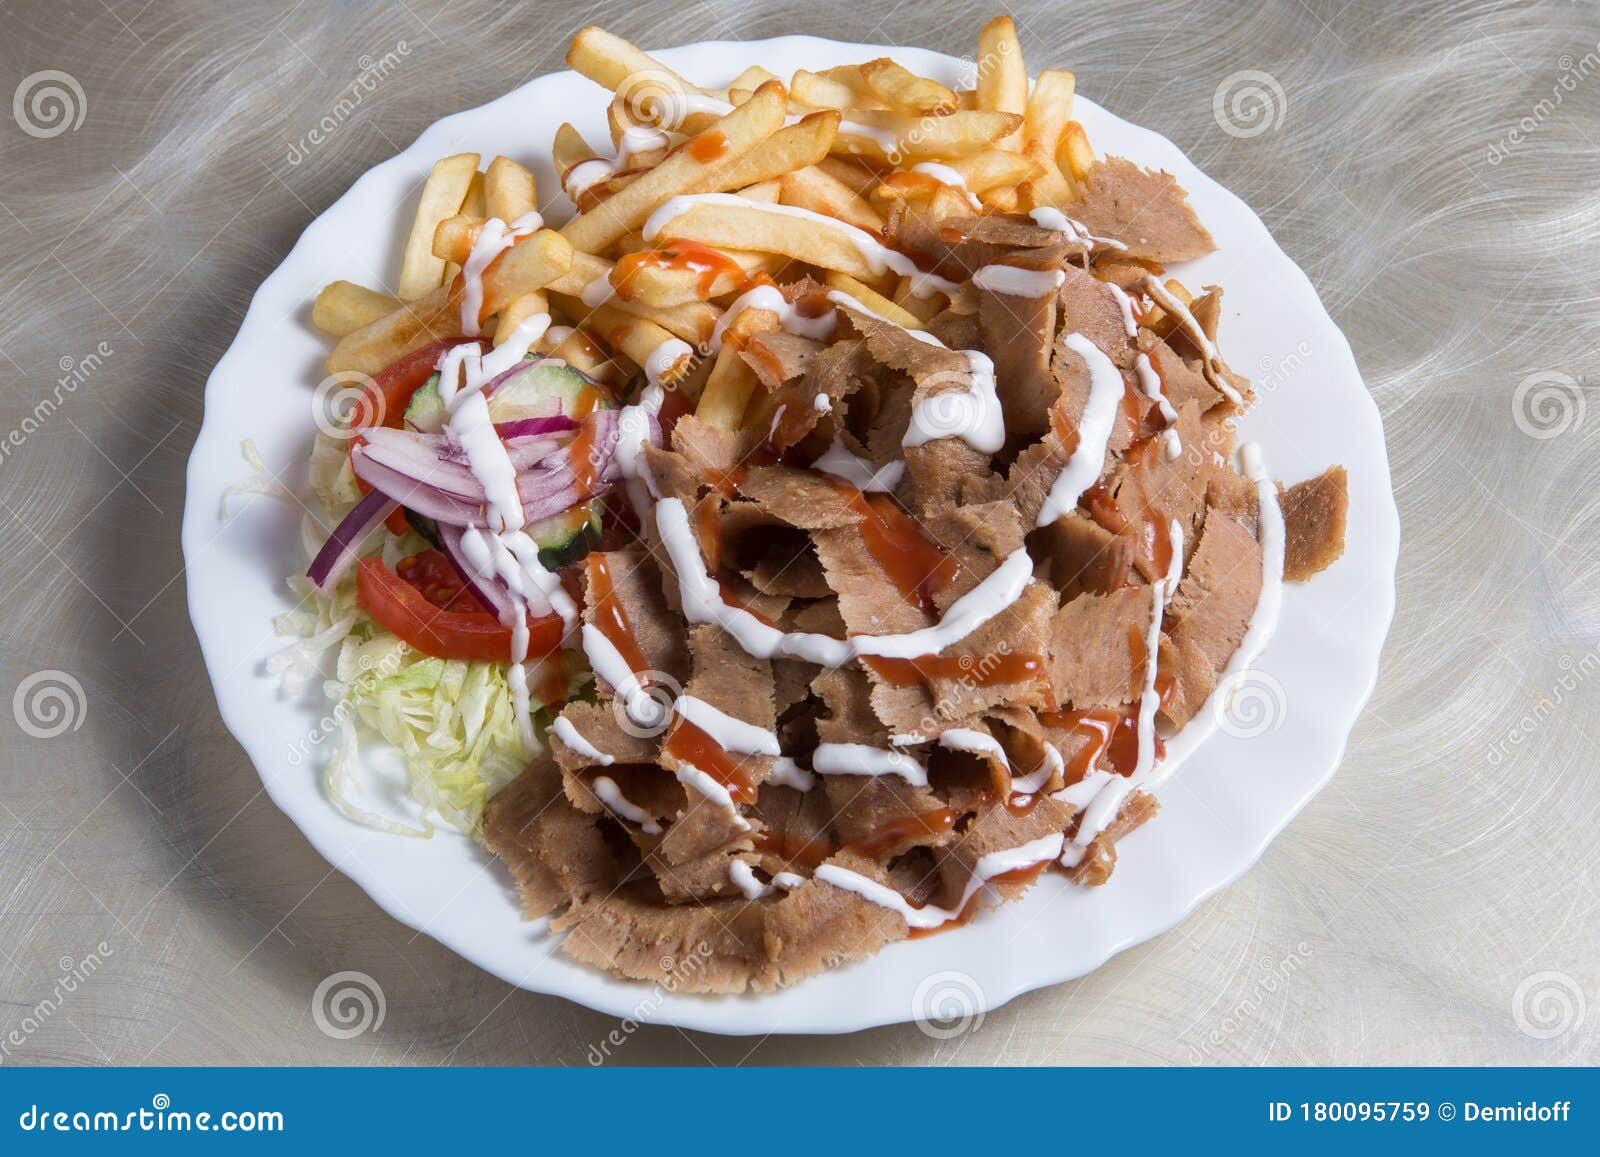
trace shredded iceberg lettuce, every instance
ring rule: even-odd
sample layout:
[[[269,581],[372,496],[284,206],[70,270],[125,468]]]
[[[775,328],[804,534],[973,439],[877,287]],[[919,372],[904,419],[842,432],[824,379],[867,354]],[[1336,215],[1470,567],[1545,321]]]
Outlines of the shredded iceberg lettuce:
[[[302,574],[288,578],[299,605],[274,621],[278,632],[297,640],[267,661],[268,672],[279,677],[285,693],[297,696],[318,679],[332,707],[333,742],[322,774],[331,804],[353,821],[395,834],[428,837],[438,823],[481,838],[482,809],[487,799],[516,776],[536,753],[525,747],[517,726],[512,694],[500,664],[428,657],[380,628],[359,608],[353,570],[328,596],[318,592]],[[360,744],[376,738],[391,746],[404,758],[408,795],[423,810],[421,827],[399,823],[360,806],[351,799],[361,771]],[[310,459],[310,488],[330,526],[360,498],[343,444],[320,433]],[[529,684],[537,689],[557,674],[566,688],[586,673],[574,657],[558,653],[541,664],[529,664]],[[381,554],[390,563],[428,545],[411,531],[401,537],[383,532]],[[302,529],[310,557],[328,531],[308,513]],[[333,676],[325,678],[331,654]]]

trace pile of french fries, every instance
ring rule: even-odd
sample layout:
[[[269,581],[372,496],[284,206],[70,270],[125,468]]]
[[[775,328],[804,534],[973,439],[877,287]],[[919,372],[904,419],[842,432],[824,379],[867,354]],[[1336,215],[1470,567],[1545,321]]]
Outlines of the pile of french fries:
[[[979,33],[975,87],[956,90],[886,59],[795,74],[787,82],[752,66],[720,90],[700,87],[621,38],[591,26],[575,35],[566,59],[576,71],[611,91],[609,151],[597,150],[567,123],[555,135],[551,152],[566,195],[580,211],[563,228],[532,230],[494,260],[482,274],[483,333],[501,340],[533,313],[549,312],[557,322],[537,347],[623,392],[649,365],[660,382],[684,390],[698,415],[727,429],[764,420],[764,394],[738,350],[749,335],[778,328],[778,315],[758,308],[743,309],[724,326],[716,352],[708,344],[730,302],[755,285],[815,277],[896,323],[917,329],[946,305],[943,295],[915,296],[909,277],[873,267],[849,233],[813,216],[773,213],[762,206],[793,206],[881,239],[896,201],[937,219],[1070,206],[1095,159],[1084,131],[1073,117],[1073,73],[1046,69],[1030,82],[1012,18],[999,16]],[[436,162],[423,187],[393,294],[336,281],[315,300],[313,324],[338,339],[327,368],[373,374],[422,345],[461,335],[462,269],[487,218],[515,221],[541,206],[533,173],[510,157],[495,157],[481,173],[479,154],[463,153]],[[645,237],[646,222],[672,197],[706,192],[735,195],[692,204]]]

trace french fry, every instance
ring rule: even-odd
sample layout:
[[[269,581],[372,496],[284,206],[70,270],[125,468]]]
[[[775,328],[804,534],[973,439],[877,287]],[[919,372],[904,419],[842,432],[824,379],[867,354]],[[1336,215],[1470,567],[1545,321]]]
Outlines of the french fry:
[[[551,341],[549,349],[540,351],[562,361],[599,382],[621,382],[622,372],[595,340],[579,328],[575,328],[571,333],[557,334],[561,341]]]
[[[591,311],[583,324],[586,328],[601,336],[612,349],[642,368],[652,353],[664,343],[673,340],[674,335],[653,322],[610,305],[602,305]]]
[[[829,155],[815,162],[819,167],[859,194],[865,195],[880,181],[880,174],[874,170],[861,163],[859,159],[850,159]]]
[[[805,70],[798,70],[791,79],[790,98],[797,104],[813,109],[831,109],[843,112],[858,106],[858,96],[848,84]]]
[[[868,310],[879,315],[896,324],[909,329],[924,329],[923,321],[915,315],[856,279],[838,272],[828,272],[825,277],[826,284],[852,298]]]
[[[751,308],[742,311],[735,317],[724,335],[722,345],[695,410],[696,417],[727,430],[736,428],[759,383],[755,373],[739,354],[739,349],[755,334],[775,331],[779,326],[779,318],[769,310]]]
[[[377,291],[343,280],[328,284],[318,293],[313,306],[311,319],[314,326],[322,332],[340,338],[394,311],[401,304],[396,299]]]
[[[764,83],[780,79],[774,74],[760,65],[750,65],[727,85],[730,98],[734,103],[743,103],[733,99],[733,93],[740,90],[751,94]]]
[[[962,176],[969,190],[980,195],[986,191],[1001,186],[1013,186],[1032,179],[1040,170],[1035,163],[1022,155],[999,148],[992,148],[949,159],[946,164]]]
[[[1059,166],[1065,174],[1080,184],[1087,179],[1089,171],[1095,163],[1095,156],[1083,126],[1078,121],[1070,121],[1066,127],[1057,147],[1056,156]]]
[[[739,189],[777,178],[790,171],[817,163],[826,158],[835,138],[839,123],[838,113],[825,111],[805,116],[799,122],[781,129],[757,144],[726,168],[717,170],[709,182],[704,182],[694,191],[705,192]]]
[[[1061,205],[1074,198],[1075,192],[1055,160],[1056,148],[1070,118],[1075,85],[1075,75],[1064,70],[1043,70],[1035,81],[1027,106],[1022,133],[1024,154],[1041,168],[1042,172],[1027,183],[1021,192],[1030,207]]]
[[[609,278],[619,297],[657,307],[669,307],[695,301],[709,300],[741,289],[759,274],[772,272],[782,260],[771,255],[742,251],[710,250],[692,246],[669,247],[641,249],[622,256],[613,269]]]
[[[914,160],[937,158],[944,159],[994,146],[995,142],[1017,130],[1023,124],[1023,118],[1012,113],[984,110],[963,110],[944,116],[918,118],[880,110],[857,110],[842,122],[833,147],[833,153],[847,156],[860,155],[881,159],[896,155]]]
[[[781,181],[774,179],[747,186],[737,190],[737,195],[746,200],[754,202],[772,204],[778,203],[781,192]]]
[[[765,84],[748,102],[738,107],[645,174],[586,213],[575,218],[561,231],[574,248],[592,253],[599,252],[626,231],[639,225],[665,200],[696,187],[718,163],[731,163],[783,126],[785,95],[781,84]]]
[[[462,203],[460,215],[480,220],[486,216],[486,202],[484,192],[484,173],[475,172]],[[447,260],[443,272],[441,284],[450,284],[460,272],[460,265],[452,260]]]
[[[534,210],[537,204],[537,193],[534,175],[522,165],[504,156],[497,156],[489,165],[484,175],[485,215],[499,218],[509,223]]]
[[[463,153],[443,158],[434,164],[424,184],[411,230],[403,249],[396,295],[403,301],[418,300],[440,286],[446,264],[432,254],[432,245],[435,229],[440,221],[459,213],[477,171],[479,153]]]
[[[842,222],[833,225],[820,221],[770,212],[755,204],[747,207],[729,203],[703,204],[696,204],[664,224],[654,242],[661,245],[674,240],[694,241],[717,248],[743,248],[779,254],[823,268],[846,273],[869,284],[877,280],[877,276],[849,234],[851,227]]]
[[[637,84],[642,77],[656,81],[665,92],[675,85],[679,93],[702,93],[706,92],[629,42],[592,24],[582,29],[572,38],[565,60],[578,73],[614,92],[622,90],[632,77]]]
[[[884,227],[884,219],[864,198],[827,172],[814,166],[807,166],[785,174],[780,181],[780,203],[799,207],[838,218],[870,232],[880,232]]]
[[[852,107],[864,109],[885,108],[881,100],[868,84],[860,65],[843,65],[827,68],[816,74],[822,79],[844,87],[852,93]]]
[[[569,123],[563,123],[558,129],[552,142],[552,159],[554,167],[564,186],[567,173],[576,166],[587,160],[595,158],[597,154],[576,129]]]
[[[511,301],[499,312],[493,344],[497,347],[506,341],[522,322],[535,315],[548,313],[548,300],[542,291],[534,290]]]
[[[401,308],[340,339],[326,363],[329,372],[353,370],[373,375],[405,354],[431,342],[462,333],[458,286],[440,286],[421,299],[403,304]],[[487,267],[483,275],[483,317],[492,316],[511,301],[556,279],[570,269],[575,255],[569,243],[558,233],[542,229],[520,240]]]
[[[997,212],[1015,212],[1021,207],[1022,199],[1017,186],[998,186],[979,193],[980,201],[988,208]]]
[[[1028,78],[1020,44],[1012,17],[1000,16],[990,21],[980,30],[978,44],[978,67],[976,97],[978,108],[1020,114],[1026,112],[1028,93]],[[1019,134],[1011,134],[996,142],[999,147],[1007,149],[1020,149],[1022,142]]]
[[[569,299],[564,305],[570,317],[582,319],[599,304],[608,304],[651,321],[683,340],[695,344],[707,338],[722,310],[700,301],[688,302],[668,307],[657,307],[641,301],[613,298],[610,283],[612,263],[587,253],[575,253],[571,267],[549,284],[550,290]]]
[[[891,109],[911,116],[943,116],[957,111],[960,105],[955,93],[945,85],[913,73],[889,58],[879,58],[860,66],[860,73],[867,88]]]

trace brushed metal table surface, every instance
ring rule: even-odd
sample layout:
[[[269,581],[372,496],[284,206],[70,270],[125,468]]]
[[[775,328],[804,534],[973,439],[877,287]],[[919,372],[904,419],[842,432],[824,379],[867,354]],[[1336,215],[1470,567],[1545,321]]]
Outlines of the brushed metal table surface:
[[[840,1038],[730,1040],[645,1028],[610,1050],[619,1063],[1574,1063],[1600,1058],[1600,884],[1595,861],[1600,721],[1600,401],[1586,377],[1600,357],[1600,11],[1591,5],[1293,0],[1275,5],[1100,1],[1015,6],[1029,65],[1074,68],[1082,91],[1124,117],[1162,132],[1254,207],[1316,285],[1350,341],[1384,416],[1403,525],[1398,612],[1376,693],[1334,781],[1245,877],[1175,929],[1077,982],[1024,997],[943,1040],[906,1025]],[[327,866],[271,804],[217,715],[186,614],[178,514],[206,376],[234,334],[252,293],[316,213],[439,116],[481,103],[560,62],[569,34],[593,20],[647,45],[805,33],[969,53],[986,9],[938,0],[877,4],[631,0],[583,7],[420,0],[375,4],[11,0],[0,7],[0,77],[16,99],[0,126],[0,665],[0,885],[0,1063],[587,1063],[614,1020],[504,985],[389,918]],[[346,1039],[321,1031],[311,1009],[319,982],[345,969],[369,974],[385,996],[382,1022]],[[353,108],[338,102],[389,51],[402,61]],[[300,165],[289,153],[319,123],[328,138]]]

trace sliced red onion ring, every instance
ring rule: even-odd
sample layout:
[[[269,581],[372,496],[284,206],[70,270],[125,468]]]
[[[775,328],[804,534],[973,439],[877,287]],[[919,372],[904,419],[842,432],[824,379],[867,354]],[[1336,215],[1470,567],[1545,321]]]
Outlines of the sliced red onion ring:
[[[495,429],[502,438],[508,440],[527,436],[563,433],[577,429],[579,424],[575,419],[564,415],[530,418],[495,424]]]
[[[369,534],[386,519],[398,504],[375,488],[351,510],[333,531],[308,568],[307,577],[321,593],[329,593],[357,558],[359,550]]]
[[[358,447],[352,454],[352,463],[356,474],[375,489],[436,522],[459,526],[484,525],[482,492],[475,501],[470,501],[448,494],[426,482],[413,478],[375,460],[364,452],[366,447]]]

